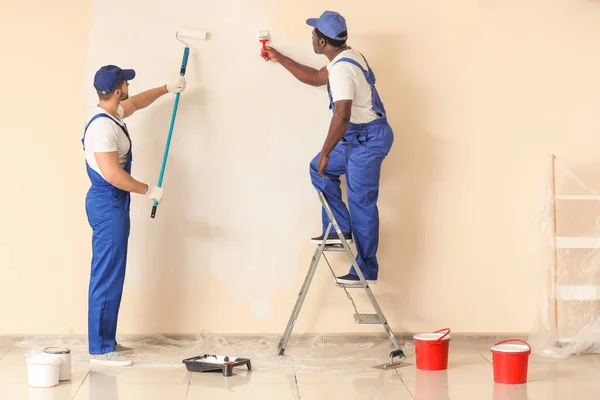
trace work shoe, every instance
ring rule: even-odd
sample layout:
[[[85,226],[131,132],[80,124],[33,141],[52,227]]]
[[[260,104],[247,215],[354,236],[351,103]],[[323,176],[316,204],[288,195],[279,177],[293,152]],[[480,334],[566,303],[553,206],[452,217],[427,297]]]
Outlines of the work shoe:
[[[134,362],[129,358],[125,357],[116,351],[103,354],[90,354],[90,364],[102,365],[107,366],[131,366]]]
[[[361,283],[360,279],[357,275],[349,274],[351,273],[348,274],[340,277],[336,277],[336,281],[339,283],[346,284],[359,284]],[[368,280],[369,279],[366,280],[368,284],[374,284],[378,281],[374,280]]]
[[[116,346],[116,350],[114,350],[122,355],[125,355],[134,353],[134,349],[133,348],[124,346],[120,344],[117,344]]]
[[[342,243],[337,233],[335,232],[330,232],[327,239],[326,244],[340,244]],[[322,243],[324,238],[324,234],[323,233],[320,237],[311,238],[311,243],[320,244]],[[348,243],[352,243],[353,241],[352,237],[352,233],[348,232],[344,233],[342,233],[345,239]]]

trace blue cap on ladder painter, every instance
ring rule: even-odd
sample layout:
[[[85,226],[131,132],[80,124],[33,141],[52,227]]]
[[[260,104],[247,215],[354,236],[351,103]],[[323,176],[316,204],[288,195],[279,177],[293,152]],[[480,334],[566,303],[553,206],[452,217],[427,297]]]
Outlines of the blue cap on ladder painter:
[[[307,24],[319,30],[324,35],[334,40],[339,40],[343,41],[347,39],[347,27],[345,18],[337,12],[326,11],[318,18],[311,18],[306,21]]]

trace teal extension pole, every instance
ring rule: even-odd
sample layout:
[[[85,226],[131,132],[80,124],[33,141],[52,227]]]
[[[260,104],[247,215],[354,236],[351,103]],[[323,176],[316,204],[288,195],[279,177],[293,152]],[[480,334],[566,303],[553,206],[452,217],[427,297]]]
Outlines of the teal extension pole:
[[[158,186],[162,188],[163,177],[164,179],[164,173],[168,156],[169,149],[175,122],[177,111],[181,93],[177,93],[175,99],[168,135],[164,152],[162,164],[158,181]],[[189,53],[189,47],[186,45],[181,66],[180,76],[185,76],[186,69]],[[152,209],[151,218],[155,218],[158,203],[155,200]]]

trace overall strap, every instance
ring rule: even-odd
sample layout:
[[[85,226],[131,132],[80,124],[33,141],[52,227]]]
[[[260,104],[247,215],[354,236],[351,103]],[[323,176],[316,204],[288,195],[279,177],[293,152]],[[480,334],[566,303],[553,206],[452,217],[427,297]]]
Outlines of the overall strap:
[[[327,81],[327,91],[329,99],[329,108],[330,110],[334,109],[334,105],[332,96],[331,91],[330,82],[328,78]]]
[[[365,70],[358,62],[353,59],[345,57],[338,60],[334,63],[334,65],[340,62],[347,62],[358,67],[363,73],[372,90],[372,96],[373,108],[376,114],[380,116],[380,117],[384,117],[386,114],[385,108],[383,104],[375,86],[376,80],[375,76],[367,61],[365,57],[361,53],[361,56],[365,62],[367,66],[368,70]],[[330,99],[330,104],[329,108],[335,110],[331,94],[328,85],[328,91]]]
[[[359,53],[365,62],[366,66],[367,64],[368,73],[372,81],[372,85],[376,83],[376,79],[373,71],[370,66],[368,62],[362,53]],[[364,69],[363,70],[364,72]]]
[[[88,128],[91,124],[92,122],[98,118],[108,118],[120,128],[121,128],[127,137],[131,144],[131,141],[127,128],[121,125],[111,117],[105,113],[100,113],[95,115],[90,119],[90,120],[85,127],[84,132],[83,138],[81,140],[83,149],[85,150],[85,147],[84,142],[86,133]]]
[[[348,62],[358,67],[363,73],[365,77],[369,84],[373,85],[376,83],[376,79],[374,74],[364,56],[361,54],[362,57],[366,64],[368,69],[366,71],[359,63],[353,59],[345,57],[338,60],[334,63],[334,65],[340,62],[345,61],[343,62]]]

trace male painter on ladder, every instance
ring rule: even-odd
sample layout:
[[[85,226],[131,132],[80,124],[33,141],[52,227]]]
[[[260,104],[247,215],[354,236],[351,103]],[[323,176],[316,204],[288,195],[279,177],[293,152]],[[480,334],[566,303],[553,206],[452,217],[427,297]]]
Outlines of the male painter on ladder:
[[[365,58],[346,44],[348,35],[345,18],[336,12],[326,11],[318,18],[307,19],[307,25],[314,27],[312,40],[315,53],[324,55],[330,60],[329,64],[319,70],[299,64],[268,46],[266,59],[279,63],[303,83],[315,86],[327,85],[330,103],[333,114],[328,133],[321,151],[310,163],[310,172],[313,185],[317,190],[322,191],[334,214],[346,239],[355,239],[357,250],[357,263],[366,280],[372,283],[378,279],[378,262],[376,256],[379,238],[379,219],[377,205],[381,167],[393,144],[394,134],[387,120],[385,110],[375,86],[375,77]],[[342,200],[339,176],[345,173],[348,191],[349,212]],[[352,266],[348,274],[337,278],[339,283],[356,283],[359,279]],[[321,243],[330,220],[322,210],[323,234],[311,241]],[[341,243],[336,233],[332,231],[327,239],[328,244]]]
[[[90,363],[117,366],[132,365],[132,360],[123,355],[133,350],[116,343],[117,322],[124,283],[130,227],[130,192],[147,196],[150,200],[160,202],[164,189],[137,181],[131,176],[132,144],[124,119],[130,116],[136,111],[147,107],[164,94],[182,92],[186,85],[185,79],[178,76],[172,83],[145,91],[129,98],[128,83],[135,77],[135,71],[108,64],[96,72],[94,82],[99,101],[86,125],[82,141],[84,147],[87,172],[91,182],[86,198],[86,212],[92,231],[92,255],[88,310],[88,330]]]

